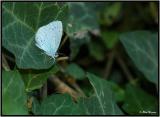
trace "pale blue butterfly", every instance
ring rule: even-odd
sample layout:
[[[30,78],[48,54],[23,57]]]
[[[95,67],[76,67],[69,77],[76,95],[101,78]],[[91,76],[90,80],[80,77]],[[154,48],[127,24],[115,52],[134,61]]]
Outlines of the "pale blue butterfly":
[[[57,51],[58,47],[59,47],[63,32],[62,22],[60,21],[54,21],[46,25],[39,28],[36,34],[35,38],[36,42],[36,46],[41,49],[49,56],[50,56],[55,59],[56,55],[57,55]]]

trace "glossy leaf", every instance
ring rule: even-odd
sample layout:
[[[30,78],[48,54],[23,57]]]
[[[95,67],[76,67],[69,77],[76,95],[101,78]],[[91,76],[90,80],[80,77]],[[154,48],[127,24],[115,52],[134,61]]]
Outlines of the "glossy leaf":
[[[114,95],[115,99],[117,102],[121,102],[124,101],[125,93],[125,91],[119,86],[117,86],[119,85],[115,83],[111,81],[107,83],[110,85],[110,86]]]
[[[78,80],[83,79],[85,78],[85,73],[83,69],[76,64],[72,63],[73,64],[68,65],[66,69],[66,73],[68,73],[68,74],[76,79],[80,79]]]
[[[48,70],[38,71],[27,72],[23,72],[23,74],[22,74],[25,85],[25,87],[26,91],[30,92],[30,91],[41,88],[48,78],[49,76],[55,74],[57,71],[58,73],[59,68],[56,64],[54,67]]]
[[[81,2],[72,2],[68,3],[69,7],[68,6],[69,10],[69,16],[70,14],[68,21],[67,30],[66,28],[67,34],[71,37],[75,36],[73,35],[80,32],[82,31],[89,30],[91,30],[97,28],[98,28],[97,20],[96,15],[92,10],[90,7],[86,7],[89,5],[87,3]],[[93,3],[88,3],[91,4]]]
[[[92,8],[88,6],[92,6],[94,5],[93,3],[75,2],[69,2],[68,4],[69,14],[67,22],[66,31],[70,38],[70,43],[71,55],[70,53],[71,59],[74,59],[78,53],[80,49],[80,48],[83,44],[88,43],[88,41],[90,38],[87,32],[90,31],[92,31],[94,29],[98,29],[98,26],[97,17],[95,13],[96,12],[93,12]]]
[[[79,115],[81,112],[81,110],[78,105],[75,104],[69,95],[65,94],[55,94],[57,95],[52,95],[44,99],[41,104],[38,104],[37,100],[36,102],[34,101],[32,110],[35,115]]]
[[[18,72],[19,71],[2,71],[2,114],[5,115],[27,115],[28,113],[26,105],[27,98],[25,90],[25,87],[20,75]]]
[[[120,12],[122,7],[122,3],[118,2],[113,2],[115,3],[112,3],[105,8],[104,15],[102,19],[101,17],[101,21],[108,25],[108,26],[114,24],[112,23],[120,17],[120,13],[122,12]]]
[[[101,79],[98,77],[90,73],[88,73],[87,76],[88,77],[90,82],[94,89],[95,95],[94,95],[88,99],[83,101],[86,108],[86,112],[89,114],[94,115],[121,115],[123,114],[115,102],[113,95],[113,93],[109,86],[109,85],[106,80]],[[93,106],[94,105],[96,106]]]
[[[126,86],[126,94],[123,106],[123,109],[129,114],[133,115],[137,114],[142,115],[153,115],[157,114],[157,110],[156,109],[158,105],[157,104],[156,99],[152,96],[148,94],[141,89],[130,84]]]
[[[134,31],[136,32],[123,33],[120,37],[120,39],[126,50],[128,54],[131,58],[136,66],[145,76],[148,80],[156,84],[158,83],[158,35],[156,34],[152,34],[151,32],[145,31]]]
[[[117,43],[119,39],[118,36],[118,32],[105,31],[107,32],[102,32],[102,38],[104,43],[107,48],[112,49]]]
[[[50,67],[54,64],[54,60],[52,59],[48,56],[44,54],[41,54],[44,52],[35,46],[35,33],[37,32],[38,28],[49,23],[54,20],[61,20],[63,24],[63,19],[67,19],[65,17],[65,13],[64,13],[68,6],[64,5],[58,5],[57,3],[51,2],[50,3],[42,2],[36,3],[38,2],[7,2],[2,4],[2,11],[3,9],[2,18],[2,43],[3,47],[4,47],[12,53],[13,53],[16,59],[16,63],[19,68],[23,68],[28,69],[26,68],[42,69],[46,69]]]

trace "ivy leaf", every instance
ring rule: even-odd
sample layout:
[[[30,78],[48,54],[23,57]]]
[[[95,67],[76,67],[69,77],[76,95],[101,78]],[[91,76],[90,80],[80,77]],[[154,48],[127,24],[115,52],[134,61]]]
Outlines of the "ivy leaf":
[[[77,103],[73,103],[73,102],[70,96],[66,94],[63,94],[53,95],[43,100],[41,104],[40,104],[36,101],[33,102],[33,107],[32,109],[34,114],[37,115],[78,115],[86,114],[87,115],[121,115],[123,114],[119,108],[116,104],[114,100],[112,92],[108,86],[106,81],[102,80],[98,78],[92,74],[88,73],[87,75],[94,89],[95,93],[96,94],[88,98],[80,98]],[[97,106],[92,106],[95,105]]]
[[[79,79],[80,80],[85,78],[85,73],[83,69],[76,64],[72,63],[73,64],[68,65],[66,69],[66,71],[68,74],[76,79]]]
[[[159,110],[155,108],[158,107],[156,100],[154,97],[148,94],[141,89],[130,84],[129,83],[126,87],[126,94],[123,106],[122,106],[123,108],[127,113],[132,115],[139,114],[139,115],[142,114],[142,115],[146,114],[146,113],[143,113],[144,111],[148,113],[147,114],[147,115],[151,115],[153,114],[153,115],[157,114],[157,110]],[[149,113],[149,112],[153,112],[153,113]]]
[[[115,99],[117,102],[121,102],[124,101],[125,93],[125,91],[114,82],[112,81],[108,82],[108,83],[110,86],[113,92]]]
[[[145,76],[148,80],[156,84],[158,83],[158,35],[156,34],[152,34],[151,32],[145,31],[134,31],[136,32],[123,33],[120,37],[120,39],[126,50],[128,54],[131,58],[136,66]]]
[[[84,106],[86,110],[86,113],[93,115],[121,115],[123,114],[119,108],[116,104],[113,96],[113,93],[110,88],[108,82],[102,79],[101,79],[98,77],[90,73],[87,73],[87,77],[88,77],[90,82],[94,89],[95,95],[94,95],[88,99],[82,101],[85,106]],[[92,106],[95,105],[97,106]]]
[[[116,32],[110,31],[106,31],[108,32],[102,32],[102,38],[104,43],[107,48],[112,49],[117,43],[119,39],[118,38],[118,33]]]
[[[19,68],[28,69],[26,68],[42,69],[46,69],[50,67],[54,64],[54,60],[50,60],[50,57],[44,54],[43,55],[41,50],[35,46],[35,35],[38,28],[49,23],[54,20],[61,20],[63,24],[63,22],[65,18],[65,13],[68,8],[66,5],[60,5],[56,3],[52,2],[48,3],[44,2],[38,2],[40,3],[34,2],[22,2],[24,3],[18,2],[8,2],[2,4],[2,8],[3,12],[2,17],[3,17],[2,22],[2,43],[3,47],[4,47],[12,53],[13,53],[16,59],[16,63]]]
[[[67,24],[66,28],[66,32],[69,37],[70,37],[70,43],[71,55],[71,59],[74,59],[78,53],[80,48],[83,44],[88,43],[88,40],[91,38],[88,35],[88,31],[91,31],[95,29],[98,29],[98,25],[97,18],[96,14],[93,11],[92,7],[88,7],[95,5],[91,3],[77,2],[69,2],[68,5],[69,13],[68,11],[69,15],[66,25]]]
[[[57,95],[52,95],[44,99],[41,104],[37,104],[39,103],[36,101],[33,102],[33,106],[32,110],[35,115],[73,115],[77,114],[76,115],[81,113],[82,114],[81,108],[79,108],[79,106],[75,104],[69,95],[65,94],[55,94]]]
[[[56,64],[54,67],[48,70],[42,71],[41,70],[37,71],[23,72],[22,73],[23,79],[25,84],[25,88],[27,92],[29,92],[33,90],[41,88],[48,78],[49,76],[55,74],[57,71],[58,73],[59,68]]]
[[[27,108],[25,104],[26,104],[27,97],[25,91],[25,87],[20,75],[18,72],[19,71],[2,71],[2,113],[5,115],[27,115],[28,113]]]
[[[97,20],[96,15],[92,10],[90,7],[87,7],[89,3],[88,4],[83,2],[69,2],[68,5],[69,11],[69,15],[70,15],[68,20],[68,24],[66,28],[66,31],[69,36],[72,37],[75,35],[73,34],[83,31],[90,30],[98,28]]]
[[[111,3],[111,4],[106,6],[104,11],[104,15],[103,18],[100,19],[102,23],[106,23],[108,26],[112,25],[114,21],[118,19],[120,17],[120,13],[122,12],[120,12],[122,7],[122,3],[118,2],[114,2],[116,3]]]

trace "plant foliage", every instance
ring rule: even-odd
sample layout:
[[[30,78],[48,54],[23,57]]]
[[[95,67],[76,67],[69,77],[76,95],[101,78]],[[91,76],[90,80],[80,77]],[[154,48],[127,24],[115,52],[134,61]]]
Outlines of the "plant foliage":
[[[43,2],[2,2],[2,114],[5,115],[158,115],[158,60],[158,2],[145,2],[145,4],[138,2],[133,2],[132,5],[128,2]],[[35,34],[39,28],[55,20],[59,20],[62,21],[63,27],[63,34],[60,46],[57,52],[59,56],[55,58],[55,61],[41,50],[35,46]]]

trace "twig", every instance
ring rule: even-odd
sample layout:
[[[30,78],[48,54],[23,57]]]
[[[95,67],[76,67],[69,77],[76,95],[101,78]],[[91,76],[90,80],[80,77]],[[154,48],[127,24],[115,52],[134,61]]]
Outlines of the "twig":
[[[84,93],[76,82],[76,80],[75,79],[67,78],[67,83],[70,85],[75,88],[75,90],[79,92],[79,93],[82,97],[86,97]]]
[[[86,97],[86,96],[77,83],[76,82],[72,84],[71,84],[80,94],[82,97]]]
[[[15,59],[10,57],[11,56],[9,56],[5,54],[2,55],[6,56],[4,57],[14,63],[15,61]]]
[[[2,68],[3,66],[4,70],[9,71],[10,69],[10,68],[6,59],[3,53],[2,54]]]
[[[68,36],[66,34],[60,46],[60,49],[62,47],[68,38]]]
[[[47,97],[47,81],[43,86],[40,91],[41,97],[41,99],[43,99]]]
[[[111,72],[112,67],[114,59],[114,51],[113,51],[109,54],[108,59],[108,61],[105,68],[104,73],[104,78],[106,78],[106,80],[109,76]]]
[[[27,101],[26,105],[29,110],[29,112],[32,111],[33,98],[34,97],[29,97],[27,100]]]
[[[131,83],[134,84],[134,81],[133,83],[134,79],[132,75],[127,67],[127,66],[119,54],[116,54],[116,58],[115,56],[116,59],[123,71],[126,76]]]
[[[56,76],[52,76],[48,79],[56,86],[56,89],[61,93],[67,93],[71,95],[75,100],[79,97],[78,93],[73,89],[63,82],[57,77]]]

